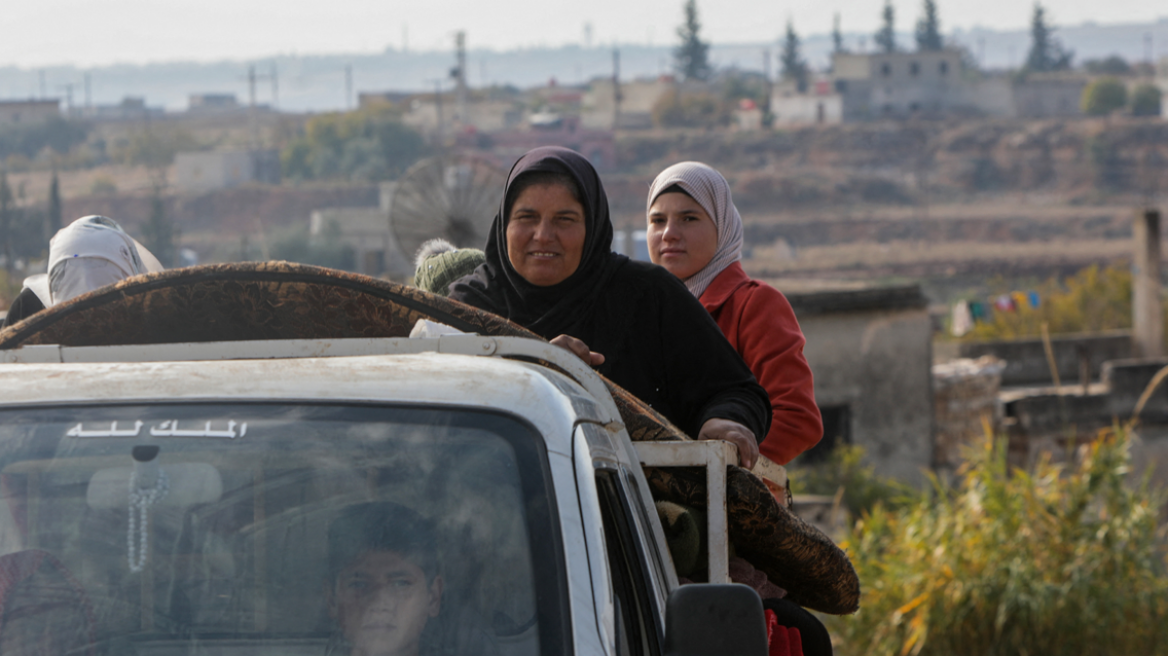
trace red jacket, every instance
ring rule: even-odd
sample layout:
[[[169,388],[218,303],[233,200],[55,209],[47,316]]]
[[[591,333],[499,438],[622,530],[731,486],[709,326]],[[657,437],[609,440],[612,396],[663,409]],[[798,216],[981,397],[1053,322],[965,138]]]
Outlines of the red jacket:
[[[749,278],[737,261],[725,269],[714,279],[699,299],[721,329],[728,341],[741,356],[770,397],[773,416],[769,432],[760,446],[761,453],[779,464],[785,464],[817,443],[823,435],[822,419],[814,398],[813,375],[803,353],[805,341],[792,307],[782,293],[766,284]]]

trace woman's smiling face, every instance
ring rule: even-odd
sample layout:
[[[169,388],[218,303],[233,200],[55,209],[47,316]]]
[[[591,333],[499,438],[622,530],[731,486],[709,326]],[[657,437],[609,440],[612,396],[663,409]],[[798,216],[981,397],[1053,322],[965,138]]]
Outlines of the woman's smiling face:
[[[586,224],[583,207],[568,188],[561,184],[534,184],[523,190],[512,204],[506,228],[507,254],[514,269],[527,281],[538,286],[551,286],[564,281],[576,271],[581,262],[586,236]]]

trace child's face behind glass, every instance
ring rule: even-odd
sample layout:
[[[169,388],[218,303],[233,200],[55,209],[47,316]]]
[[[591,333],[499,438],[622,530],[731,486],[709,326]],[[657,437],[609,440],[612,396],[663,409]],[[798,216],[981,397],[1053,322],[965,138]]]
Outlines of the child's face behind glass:
[[[397,552],[367,550],[341,571],[329,596],[329,610],[352,649],[351,656],[417,656],[421,634],[429,619],[439,614],[443,581],[438,575],[429,584],[421,568]]]

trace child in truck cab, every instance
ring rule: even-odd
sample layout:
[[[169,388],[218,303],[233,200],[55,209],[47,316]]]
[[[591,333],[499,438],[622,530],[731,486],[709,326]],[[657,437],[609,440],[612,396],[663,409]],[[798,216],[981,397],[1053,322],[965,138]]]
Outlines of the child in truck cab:
[[[329,613],[341,635],[330,644],[329,653],[353,656],[419,656],[429,650],[423,650],[423,636],[428,624],[440,614],[444,581],[438,571],[436,542],[432,525],[414,511],[394,503],[381,502],[360,504],[346,508],[330,525],[328,533],[328,556],[329,578],[324,591]]]
[[[512,168],[506,184],[503,203],[492,224],[486,247],[486,261],[469,276],[452,283],[450,298],[505,317],[568,349],[696,439],[720,439],[736,444],[743,466],[754,467],[759,443],[768,431],[770,416],[769,398],[702,306],[673,275],[660,268],[612,252],[613,229],[606,195],[598,173],[582,155],[566,148],[544,147],[527,152]]]

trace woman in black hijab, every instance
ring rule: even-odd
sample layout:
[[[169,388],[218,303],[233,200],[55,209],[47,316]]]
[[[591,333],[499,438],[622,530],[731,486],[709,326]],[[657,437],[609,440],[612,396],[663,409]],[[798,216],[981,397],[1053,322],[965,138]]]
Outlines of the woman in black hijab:
[[[491,228],[486,249],[486,262],[472,274],[452,284],[450,297],[507,318],[568,349],[698,439],[722,439],[738,445],[741,463],[750,468],[758,456],[757,444],[769,429],[770,411],[768,396],[710,317],[679,280],[660,267],[630,260],[611,251],[613,232],[606,195],[596,172],[583,156],[566,148],[544,147],[530,151],[515,164],[509,174],[502,207]]]

